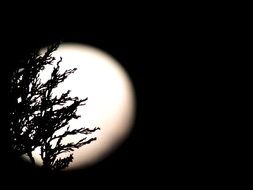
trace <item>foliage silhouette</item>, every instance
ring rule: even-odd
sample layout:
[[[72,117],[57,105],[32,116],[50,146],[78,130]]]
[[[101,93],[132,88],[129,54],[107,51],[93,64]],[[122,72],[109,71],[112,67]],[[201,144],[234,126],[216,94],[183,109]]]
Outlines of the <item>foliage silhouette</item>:
[[[86,136],[98,130],[99,128],[90,129],[86,128],[74,129],[70,130],[69,121],[72,119],[77,119],[81,116],[76,114],[77,108],[84,105],[87,100],[69,96],[70,90],[64,93],[59,97],[52,94],[52,90],[57,88],[58,84],[63,82],[68,76],[76,71],[76,68],[67,70],[61,74],[59,71],[61,59],[56,63],[51,74],[51,78],[44,83],[41,82],[40,77],[40,72],[44,70],[46,65],[53,65],[53,62],[57,60],[51,54],[59,47],[59,43],[55,43],[48,47],[44,55],[40,55],[39,50],[35,50],[26,60],[24,60],[21,67],[16,68],[12,76],[10,92],[11,104],[9,113],[10,125],[9,135],[10,139],[9,147],[14,154],[20,156],[26,154],[28,155],[32,163],[36,164],[32,153],[36,148],[40,148],[40,155],[43,162],[43,167],[49,170],[60,170],[66,168],[73,160],[73,154],[71,153],[66,157],[62,158],[62,154],[70,152],[94,141],[97,137],[91,138],[85,137],[75,143],[73,142],[65,144],[61,141],[66,137],[71,135],[82,134]],[[64,130],[63,134],[58,132]]]

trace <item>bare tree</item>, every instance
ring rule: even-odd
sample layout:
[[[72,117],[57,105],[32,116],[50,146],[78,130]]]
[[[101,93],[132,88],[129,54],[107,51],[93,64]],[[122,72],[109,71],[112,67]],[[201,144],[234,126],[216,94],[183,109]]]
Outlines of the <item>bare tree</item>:
[[[69,96],[70,90],[58,96],[53,96],[52,91],[70,75],[76,71],[76,68],[67,70],[61,74],[59,71],[61,58],[54,67],[49,80],[43,83],[40,81],[40,72],[45,69],[45,66],[52,65],[54,61],[56,61],[52,54],[58,47],[59,42],[48,47],[44,55],[40,55],[39,50],[35,50],[23,63],[21,67],[15,69],[11,81],[10,93],[12,102],[9,114],[10,124],[9,138],[10,136],[10,146],[13,152],[19,156],[24,154],[28,155],[32,163],[36,164],[32,154],[35,149],[39,147],[41,151],[40,155],[43,162],[43,167],[52,170],[59,170],[68,167],[69,163],[73,160],[73,155],[71,152],[67,157],[63,158],[60,155],[67,152],[70,152],[97,139],[95,138],[89,138],[87,136],[100,128],[89,129],[84,127],[79,129],[74,129],[70,130],[69,121],[72,119],[78,119],[80,116],[76,114],[77,108],[84,105],[87,100]],[[79,141],[66,144],[62,143],[62,141],[66,136],[81,134],[86,136]],[[62,133],[58,134],[58,130],[66,130]]]

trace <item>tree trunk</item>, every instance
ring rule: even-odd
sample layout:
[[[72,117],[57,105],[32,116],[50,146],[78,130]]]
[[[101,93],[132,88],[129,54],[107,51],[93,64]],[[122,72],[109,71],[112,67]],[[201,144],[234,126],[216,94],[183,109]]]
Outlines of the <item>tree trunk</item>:
[[[29,152],[27,153],[33,165],[35,165],[35,161],[33,157],[31,152]]]

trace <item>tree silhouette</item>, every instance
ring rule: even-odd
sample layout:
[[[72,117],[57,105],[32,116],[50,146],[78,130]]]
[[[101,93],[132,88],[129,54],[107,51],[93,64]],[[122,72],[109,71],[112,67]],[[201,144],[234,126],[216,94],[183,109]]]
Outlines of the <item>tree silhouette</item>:
[[[94,141],[96,137],[90,138],[86,137],[100,128],[89,129],[84,127],[79,129],[74,129],[70,130],[69,121],[72,119],[77,119],[81,116],[76,114],[77,108],[84,105],[87,100],[69,96],[70,90],[58,96],[53,96],[52,91],[53,89],[57,88],[58,84],[63,82],[68,76],[76,71],[76,68],[67,70],[61,74],[59,71],[61,59],[57,62],[52,71],[50,79],[43,83],[40,81],[40,72],[44,70],[46,65],[53,65],[53,62],[56,61],[52,54],[58,47],[60,43],[55,43],[47,48],[47,50],[44,55],[40,55],[39,49],[34,51],[27,59],[23,61],[21,67],[16,68],[12,76],[10,92],[11,103],[9,115],[10,123],[9,138],[10,136],[10,147],[12,151],[19,156],[27,154],[34,165],[35,163],[32,153],[35,149],[39,147],[41,152],[40,155],[43,162],[43,167],[50,170],[59,170],[68,167],[69,163],[73,161],[73,154],[71,153],[63,159],[61,155],[70,152]],[[85,137],[75,143],[73,142],[65,144],[61,142],[66,136],[81,134],[85,135]],[[65,131],[60,134],[59,131]]]

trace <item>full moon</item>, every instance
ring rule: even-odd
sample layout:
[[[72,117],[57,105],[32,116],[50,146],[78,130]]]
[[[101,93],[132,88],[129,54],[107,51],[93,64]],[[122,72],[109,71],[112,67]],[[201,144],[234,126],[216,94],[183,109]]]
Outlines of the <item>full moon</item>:
[[[73,153],[74,159],[66,170],[72,170],[81,169],[85,167],[93,165],[107,156],[111,153],[126,139],[130,132],[133,125],[135,112],[135,99],[133,86],[127,73],[118,61],[108,54],[97,48],[81,44],[66,43],[59,46],[60,47],[51,55],[56,58],[55,63],[62,57],[62,61],[60,64],[60,72],[62,73],[66,70],[76,68],[78,69],[63,82],[59,84],[57,88],[53,91],[53,95],[59,95],[71,89],[70,96],[73,97],[77,96],[81,99],[88,98],[86,105],[78,107],[77,114],[81,116],[79,119],[72,119],[69,124],[72,129],[84,127],[92,129],[95,127],[99,127],[100,129],[88,137],[97,137],[97,140],[85,145],[78,149],[75,149]],[[40,77],[42,82],[47,81],[50,77],[53,66],[52,65],[45,68],[41,73]],[[77,134],[65,139],[65,142],[75,142],[86,136]],[[39,148],[32,153],[38,166],[42,164]]]

